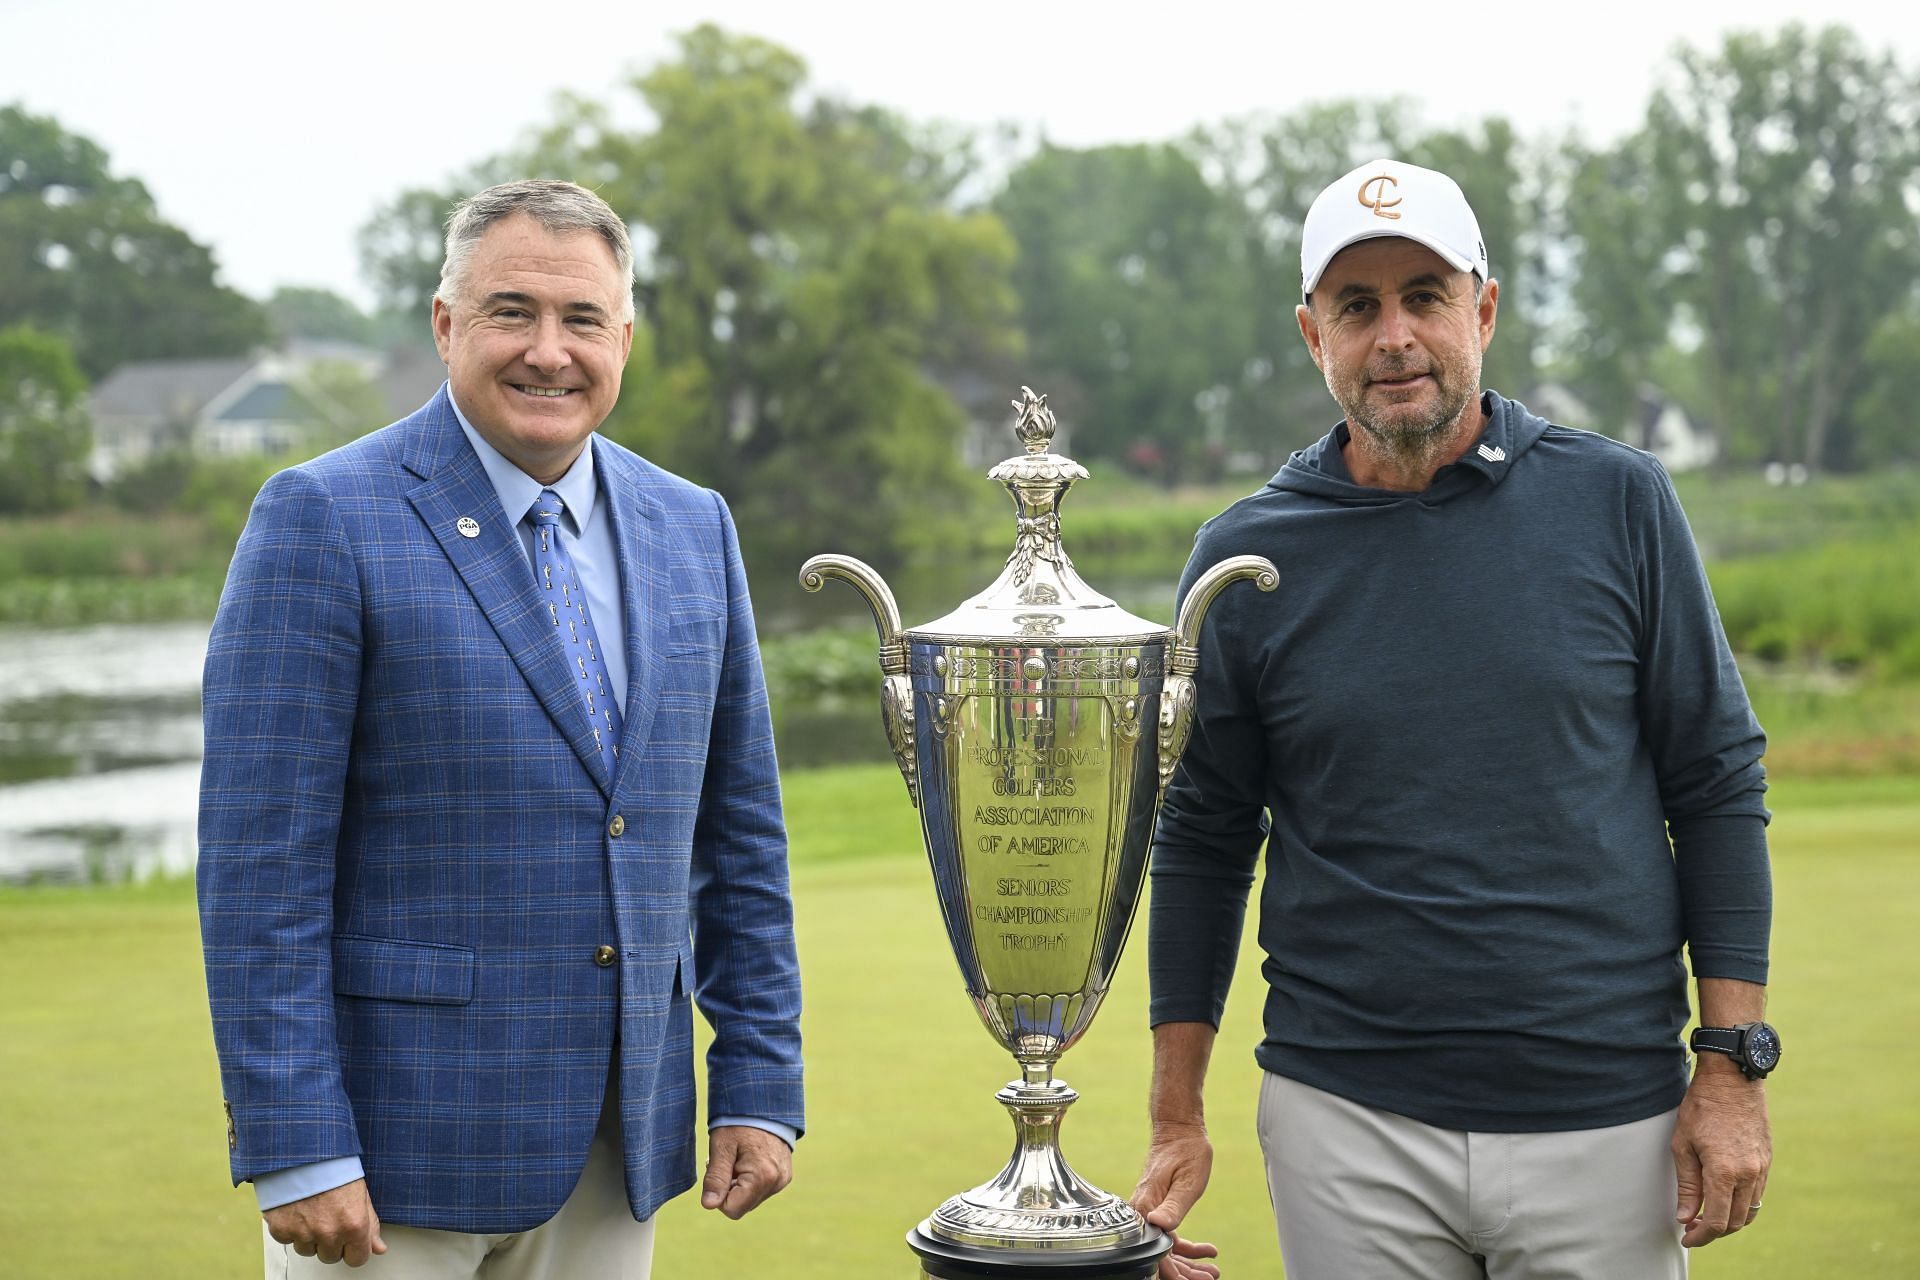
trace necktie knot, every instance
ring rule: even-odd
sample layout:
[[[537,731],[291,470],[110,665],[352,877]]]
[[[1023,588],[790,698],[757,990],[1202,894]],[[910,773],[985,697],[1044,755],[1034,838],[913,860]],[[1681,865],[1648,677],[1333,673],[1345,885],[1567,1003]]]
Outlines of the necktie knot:
[[[526,518],[536,525],[558,526],[564,505],[557,493],[549,489],[542,492],[529,509]]]

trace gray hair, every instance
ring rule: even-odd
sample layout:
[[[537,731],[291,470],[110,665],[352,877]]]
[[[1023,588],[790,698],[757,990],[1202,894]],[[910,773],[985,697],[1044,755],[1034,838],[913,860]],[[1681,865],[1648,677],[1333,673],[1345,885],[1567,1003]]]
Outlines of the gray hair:
[[[518,213],[529,216],[555,235],[585,232],[595,233],[606,243],[627,286],[622,292],[620,321],[629,323],[635,318],[632,291],[634,257],[627,226],[604,200],[594,192],[570,182],[550,180],[525,180],[492,186],[458,203],[447,218],[443,266],[435,296],[449,305],[459,300],[465,287],[465,275],[474,248],[492,226]]]

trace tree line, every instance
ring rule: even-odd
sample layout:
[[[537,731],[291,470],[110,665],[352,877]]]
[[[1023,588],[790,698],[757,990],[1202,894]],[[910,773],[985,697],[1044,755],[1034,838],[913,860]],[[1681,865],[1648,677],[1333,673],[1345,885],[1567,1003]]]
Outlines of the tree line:
[[[1335,413],[1295,331],[1300,220],[1320,187],[1359,163],[1386,153],[1452,173],[1477,209],[1504,293],[1487,383],[1521,398],[1551,380],[1586,404],[1590,427],[1633,439],[1648,388],[1681,406],[1714,437],[1728,466],[1775,461],[1845,471],[1916,457],[1906,386],[1920,367],[1920,75],[1841,28],[1793,26],[1672,53],[1637,130],[1602,145],[1493,118],[1465,128],[1429,128],[1405,102],[1349,101],[1222,121],[1170,143],[1062,149],[1019,129],[963,132],[813,90],[800,57],[772,42],[703,25],[680,38],[677,54],[624,84],[650,123],[627,127],[631,104],[568,98],[524,143],[438,185],[399,193],[360,232],[361,259],[381,308],[370,318],[326,290],[286,289],[262,306],[218,285],[209,252],[161,220],[139,182],[114,176],[100,147],[14,108],[0,109],[0,327],[32,325],[32,339],[0,337],[0,476],[61,375],[26,385],[8,370],[59,343],[90,379],[134,358],[241,351],[281,331],[377,342],[426,334],[426,302],[438,279],[441,225],[454,198],[509,176],[566,177],[597,189],[635,226],[640,320],[625,395],[606,431],[664,463],[724,490],[771,544],[835,537],[902,555],[941,535],[965,492],[954,446],[973,389],[1041,385],[1076,431],[1073,451],[1171,481],[1208,475],[1249,457],[1267,465],[1323,432]],[[16,339],[40,353],[5,359]]]

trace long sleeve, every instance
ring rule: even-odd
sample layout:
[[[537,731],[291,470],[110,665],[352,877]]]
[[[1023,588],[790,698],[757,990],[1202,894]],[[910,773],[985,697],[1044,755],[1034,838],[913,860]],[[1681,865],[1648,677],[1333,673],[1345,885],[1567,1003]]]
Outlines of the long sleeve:
[[[224,1092],[232,1117],[231,1175],[238,1182],[264,1172],[362,1154],[335,1047],[331,941],[336,847],[361,671],[360,586],[344,533],[327,494],[298,469],[280,472],[261,490],[237,549],[211,636],[204,680],[206,747],[202,776],[197,879],[207,981]]]
[[[804,1131],[799,1021],[800,989],[787,864],[787,846],[768,703],[744,572],[730,515],[716,494],[724,540],[729,601],[726,649],[691,856],[696,1003],[716,1033],[708,1055],[710,1117],[758,1117]]]
[[[1148,923],[1150,1022],[1203,1021],[1218,1027],[1236,964],[1247,899],[1267,825],[1265,806],[1266,744],[1246,672],[1249,647],[1241,634],[1233,591],[1215,601],[1201,633],[1192,737],[1169,786],[1156,830],[1151,864],[1152,892]],[[1182,601],[1198,576],[1227,553],[1211,550],[1204,529],[1179,587]]]
[[[1771,883],[1766,836],[1764,735],[1756,721],[1714,605],[1706,574],[1680,504],[1665,470],[1653,462],[1639,522],[1639,714],[1656,773],[1679,880],[1682,921],[1695,977],[1767,981]]]

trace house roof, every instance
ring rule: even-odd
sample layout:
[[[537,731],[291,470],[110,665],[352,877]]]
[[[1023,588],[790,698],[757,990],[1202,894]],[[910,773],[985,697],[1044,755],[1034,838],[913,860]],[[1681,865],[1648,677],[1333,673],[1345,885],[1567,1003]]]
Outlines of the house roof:
[[[219,394],[231,387],[257,363],[254,356],[191,360],[169,359],[135,362],[121,366],[93,389],[90,403],[94,419],[117,418],[187,421],[193,419]]]
[[[322,415],[309,399],[296,388],[283,381],[260,381],[223,408],[215,417],[221,421],[296,422],[318,421]]]

